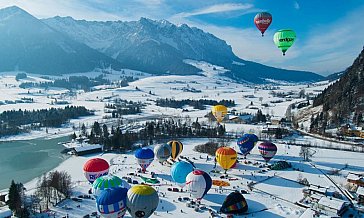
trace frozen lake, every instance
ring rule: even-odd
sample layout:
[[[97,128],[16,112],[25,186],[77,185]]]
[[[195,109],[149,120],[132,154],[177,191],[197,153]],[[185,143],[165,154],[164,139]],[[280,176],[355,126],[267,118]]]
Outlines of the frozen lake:
[[[66,141],[69,137],[60,137],[49,139],[41,138],[30,140],[18,141],[0,142],[0,190],[2,190],[9,187],[12,179],[16,182],[20,182],[25,183],[36,177],[37,177],[59,165],[66,157],[60,153],[65,148],[57,143]]]

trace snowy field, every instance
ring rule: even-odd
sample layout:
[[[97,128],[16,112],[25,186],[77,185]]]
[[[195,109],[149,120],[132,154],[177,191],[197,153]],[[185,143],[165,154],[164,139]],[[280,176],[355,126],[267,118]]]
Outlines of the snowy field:
[[[202,70],[201,75],[187,76],[152,76],[138,71],[124,70],[123,76],[132,76],[140,79],[129,83],[129,86],[121,88],[109,87],[99,87],[100,89],[91,92],[77,91],[74,97],[67,89],[57,88],[50,88],[46,90],[42,88],[33,88],[25,89],[19,88],[20,84],[26,82],[39,82],[50,81],[39,75],[28,74],[26,79],[15,80],[15,75],[19,72],[12,72],[0,73],[0,91],[7,94],[0,96],[0,112],[11,110],[27,109],[27,110],[65,107],[65,105],[52,104],[56,99],[60,101],[67,101],[69,105],[82,106],[95,111],[95,116],[85,117],[71,121],[62,128],[53,129],[49,128],[47,134],[45,129],[33,133],[7,137],[0,140],[7,140],[28,139],[42,137],[56,137],[62,135],[68,135],[74,131],[72,127],[79,127],[83,122],[87,126],[92,124],[96,120],[100,122],[114,122],[110,120],[102,120],[105,115],[104,105],[117,98],[145,103],[146,105],[141,114],[124,116],[123,119],[143,121],[164,117],[178,117],[189,118],[194,121],[197,117],[201,121],[208,121],[204,117],[212,108],[207,106],[206,110],[197,110],[186,106],[187,112],[182,112],[183,108],[177,109],[156,106],[155,101],[161,98],[188,99],[235,100],[236,106],[228,109],[234,110],[238,113],[250,113],[255,114],[259,108],[265,114],[269,114],[277,119],[284,117],[288,106],[295,102],[305,101],[305,99],[295,98],[281,98],[272,96],[272,91],[285,93],[292,92],[298,94],[303,88],[308,93],[317,94],[327,86],[329,82],[322,82],[313,84],[308,87],[304,84],[257,85],[241,84],[220,75],[226,69],[203,62],[186,61]],[[62,77],[85,75],[92,78],[102,75],[106,78],[115,81],[120,80],[121,72],[111,71],[106,74],[96,71],[94,72],[73,74]],[[251,129],[243,125],[229,125],[229,131],[245,132]],[[35,101],[31,103],[14,103],[23,98],[31,98]],[[49,79],[63,78],[54,76]],[[193,92],[190,90],[198,90]]]
[[[312,161],[317,169],[308,163],[302,162],[298,154],[301,147],[278,144],[278,153],[269,163],[273,163],[279,160],[285,160],[292,164],[293,168],[302,170],[301,172],[291,169],[280,171],[269,170],[263,173],[258,166],[265,165],[256,147],[247,158],[252,164],[245,164],[242,158],[237,167],[228,171],[229,177],[238,180],[232,181],[222,179],[229,182],[231,186],[224,188],[221,193],[214,185],[201,202],[205,207],[218,211],[225,197],[234,190],[245,190],[249,194],[244,194],[249,206],[248,214],[240,217],[300,217],[306,209],[294,204],[303,198],[302,190],[306,187],[296,182],[300,174],[312,184],[335,189],[334,184],[322,175],[319,170],[328,171],[332,169],[339,169],[348,163],[348,170],[355,169],[359,173],[364,173],[364,161],[362,154],[330,150],[316,149],[317,152]],[[178,202],[177,197],[191,197],[187,192],[178,193],[167,191],[168,187],[178,187],[173,181],[170,175],[170,167],[159,163],[155,160],[148,168],[145,176],[149,176],[150,172],[156,172],[156,178],[161,181],[161,185],[155,187],[160,194],[160,201],[155,217],[190,217],[191,215],[202,218],[210,216],[207,210],[197,212],[186,206],[186,202]],[[86,194],[91,187],[83,175],[82,166],[89,159],[93,157],[99,157],[103,158],[111,163],[110,173],[122,177],[132,172],[136,172],[138,168],[133,154],[101,154],[87,157],[71,157],[60,165],[56,170],[65,170],[71,174],[74,185],[74,196]],[[69,217],[81,217],[96,211],[95,201],[84,199],[82,203],[67,200],[50,210],[58,217],[69,215]],[[201,154],[192,150],[194,146],[209,141],[206,139],[188,139],[180,141],[185,145],[182,155],[192,160],[197,168],[208,172],[212,170],[214,166],[213,158],[206,162],[206,154]],[[36,184],[36,179],[25,185],[31,193]],[[210,173],[211,178],[220,180],[221,173]],[[143,181],[138,176],[128,176],[140,183]],[[255,183],[251,192],[247,186],[250,181]],[[229,145],[235,148],[235,141]],[[165,193],[165,197],[161,197],[161,193]],[[342,176],[346,176],[344,171]]]
[[[139,79],[122,88],[108,87],[98,87],[98,90],[90,92],[78,91],[76,96],[70,96],[67,89],[53,88],[46,90],[39,88],[22,89],[18,86],[24,82],[37,82],[48,81],[38,75],[28,75],[27,79],[16,81],[15,77],[16,73],[0,73],[0,90],[7,95],[0,95],[0,111],[25,109],[29,110],[65,106],[51,104],[54,99],[68,101],[70,105],[84,106],[88,109],[95,111],[95,115],[74,120],[60,128],[50,128],[47,133],[44,129],[26,134],[4,138],[0,140],[21,140],[42,137],[57,137],[65,135],[69,135],[83,123],[88,127],[95,121],[112,124],[118,120],[105,119],[104,105],[117,98],[142,102],[146,104],[141,114],[123,116],[124,123],[133,122],[143,122],[167,117],[184,118],[193,121],[198,118],[200,122],[209,122],[204,116],[212,109],[208,106],[205,110],[198,110],[188,107],[176,109],[156,106],[155,101],[160,98],[189,99],[234,100],[237,106],[229,108],[229,111],[234,110],[238,113],[255,113],[259,109],[277,119],[285,117],[287,107],[294,102],[303,102],[307,99],[297,97],[299,92],[303,89],[308,93],[315,95],[328,86],[329,82],[323,82],[312,84],[292,84],[273,81],[277,84],[258,85],[244,84],[238,83],[222,76],[226,69],[203,62],[185,61],[203,70],[201,75],[185,76],[158,76],[152,77],[147,74],[135,71],[126,70],[125,75],[138,77]],[[248,213],[240,217],[299,217],[307,210],[295,203],[303,198],[302,190],[307,187],[296,182],[298,178],[306,178],[310,184],[326,187],[339,191],[335,185],[344,186],[348,172],[364,173],[364,163],[363,154],[322,149],[312,149],[315,153],[311,163],[303,162],[299,155],[300,147],[292,145],[289,142],[301,143],[322,144],[328,147],[341,147],[340,143],[328,142],[308,136],[294,136],[277,143],[278,152],[270,164],[280,160],[285,160],[292,164],[292,168],[284,171],[267,170],[256,147],[246,160],[252,163],[245,163],[241,156],[240,163],[228,173],[233,180],[229,182],[230,186],[220,191],[214,185],[201,203],[214,211],[218,211],[225,197],[234,190],[244,190],[249,193],[243,195],[247,200],[249,208]],[[198,212],[186,206],[186,202],[178,202],[177,197],[189,197],[188,193],[171,192],[166,189],[177,186],[172,181],[170,174],[170,168],[155,161],[148,167],[147,176],[151,172],[155,172],[157,177],[161,181],[161,185],[155,187],[158,191],[161,199],[157,211],[152,217],[189,217],[194,216],[200,218],[209,217],[209,213],[206,209]],[[74,196],[88,193],[90,186],[83,175],[82,166],[86,161],[94,156],[78,157],[72,156],[55,169],[70,172],[74,186]],[[67,200],[55,207],[51,208],[56,217],[81,217],[96,211],[95,201],[84,199],[81,203]],[[114,154],[100,154],[95,156],[100,156],[111,163],[110,173],[121,177],[127,176],[128,173],[137,171],[137,167],[133,153],[120,155]],[[214,168],[213,156],[206,162],[206,154],[201,154],[192,150],[195,145],[206,143],[209,139],[185,139],[181,141],[186,146],[181,154],[193,161],[198,169],[209,172]],[[245,133],[249,132],[258,134],[265,126],[257,125],[226,123],[227,132]],[[28,192],[33,193],[38,179],[34,179],[26,184]],[[120,72],[111,72],[105,75],[107,79],[116,80],[120,79]],[[11,101],[15,101],[23,98],[33,98],[35,103],[5,103]],[[285,98],[274,96],[273,92],[289,93],[293,96]],[[340,175],[330,176],[331,180],[323,175],[338,169]],[[96,77],[102,72],[92,72],[85,74],[74,74]],[[220,173],[209,173],[213,179],[220,179]],[[237,150],[236,142],[232,141],[229,145]],[[134,181],[142,182],[139,177],[132,176]],[[253,183],[252,190],[247,187],[248,183]],[[186,112],[181,111],[188,108]]]

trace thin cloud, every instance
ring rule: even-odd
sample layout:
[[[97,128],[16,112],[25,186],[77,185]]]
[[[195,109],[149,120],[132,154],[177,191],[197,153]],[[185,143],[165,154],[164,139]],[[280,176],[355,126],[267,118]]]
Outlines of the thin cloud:
[[[299,5],[298,1],[294,1],[294,8],[297,10],[301,9],[300,8],[300,3]]]
[[[190,12],[184,12],[176,14],[175,17],[180,17],[185,18],[200,15],[211,14],[228,12],[246,10],[255,8],[254,7],[254,5],[250,4],[241,4],[227,3],[225,4],[218,4],[214,5],[204,8]]]

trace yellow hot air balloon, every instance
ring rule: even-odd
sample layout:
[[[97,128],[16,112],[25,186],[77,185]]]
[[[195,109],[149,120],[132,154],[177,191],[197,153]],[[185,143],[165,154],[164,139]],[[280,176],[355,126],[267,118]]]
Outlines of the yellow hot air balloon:
[[[225,171],[225,172],[233,166],[237,159],[237,152],[233,149],[229,147],[219,147],[221,148],[217,149],[215,155],[216,155],[216,159],[219,164]]]
[[[167,143],[171,148],[171,157],[174,161],[176,159],[183,150],[183,145],[180,141],[172,140]]]
[[[222,121],[227,113],[227,107],[226,107],[223,105],[216,105],[212,107],[212,113],[216,119],[218,123],[222,122]]]

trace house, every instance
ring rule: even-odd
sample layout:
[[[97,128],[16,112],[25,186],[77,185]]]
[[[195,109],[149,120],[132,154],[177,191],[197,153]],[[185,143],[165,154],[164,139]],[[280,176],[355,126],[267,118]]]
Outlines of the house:
[[[72,153],[78,156],[80,156],[90,154],[98,153],[102,152],[102,146],[98,144],[92,145],[87,144],[89,145],[74,147],[72,149]]]
[[[364,187],[364,180],[363,176],[359,174],[349,173],[347,177],[347,182],[358,186]]]
[[[358,127],[352,124],[347,124],[345,125],[340,127],[340,131],[343,135],[351,137],[359,137],[364,138],[364,132],[362,127]]]
[[[0,203],[0,217],[3,218],[8,218],[12,217],[12,212],[5,203],[1,202]]]
[[[356,190],[358,204],[364,205],[364,187],[358,187],[357,192]]]
[[[346,201],[330,197],[323,197],[318,201],[317,205],[319,209],[329,212],[333,213],[339,216],[343,215],[348,209],[349,207],[349,203]]]
[[[253,119],[253,115],[249,114],[246,114],[242,115],[238,115],[240,116],[233,115],[229,116],[229,121],[236,123],[251,123],[252,119]]]

